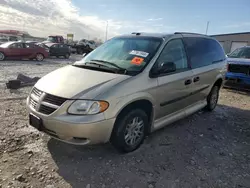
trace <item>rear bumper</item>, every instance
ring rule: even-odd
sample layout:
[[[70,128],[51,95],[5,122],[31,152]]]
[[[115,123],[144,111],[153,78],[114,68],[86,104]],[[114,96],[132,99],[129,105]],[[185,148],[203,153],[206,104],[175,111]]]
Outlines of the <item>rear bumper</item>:
[[[238,89],[244,89],[242,90],[246,89],[249,90],[250,88],[250,76],[244,74],[238,73],[227,72],[226,75],[224,83],[224,87],[226,87]]]

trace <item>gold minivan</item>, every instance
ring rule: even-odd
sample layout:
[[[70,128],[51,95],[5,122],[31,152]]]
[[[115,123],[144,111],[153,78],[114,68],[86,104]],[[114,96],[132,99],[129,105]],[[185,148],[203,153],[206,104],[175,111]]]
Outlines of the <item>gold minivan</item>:
[[[110,141],[117,149],[123,152],[130,152],[138,148],[143,142],[146,135],[171,123],[187,116],[205,107],[211,111],[216,107],[220,90],[226,71],[226,59],[224,51],[219,43],[214,39],[206,35],[176,32],[171,34],[160,34],[138,33],[116,37],[106,42],[79,61],[54,71],[41,78],[32,89],[27,99],[30,125],[46,133],[55,138],[71,144],[82,145],[105,143]]]

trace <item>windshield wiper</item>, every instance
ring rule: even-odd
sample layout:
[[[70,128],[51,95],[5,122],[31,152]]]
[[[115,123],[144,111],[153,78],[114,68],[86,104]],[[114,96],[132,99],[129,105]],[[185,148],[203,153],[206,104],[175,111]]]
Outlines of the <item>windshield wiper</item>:
[[[108,64],[119,69],[120,70],[126,71],[127,70],[119,66],[114,63],[102,60],[94,59],[93,59],[89,61],[91,61],[100,62],[106,64]]]
[[[90,63],[86,64],[73,64],[73,66],[83,68],[92,68],[100,70],[104,70],[105,72],[109,72],[116,73],[117,71],[113,69],[110,69],[110,67],[106,66],[96,63]],[[99,65],[97,67],[95,66],[90,66],[91,64],[95,65]],[[101,67],[102,65],[103,67],[104,68]]]

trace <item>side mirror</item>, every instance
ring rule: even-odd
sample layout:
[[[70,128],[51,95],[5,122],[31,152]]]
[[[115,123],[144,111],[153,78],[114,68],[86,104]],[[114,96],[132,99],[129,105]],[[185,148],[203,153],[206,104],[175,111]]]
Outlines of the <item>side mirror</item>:
[[[154,66],[150,72],[150,75],[148,75],[152,78],[155,78],[160,74],[175,72],[176,70],[176,65],[172,62],[168,62],[164,63],[161,63],[160,67],[155,66],[155,68]]]
[[[165,64],[165,62],[161,64],[159,70],[159,72],[160,74],[165,73],[175,72],[176,70],[176,65],[172,62],[166,62]]]

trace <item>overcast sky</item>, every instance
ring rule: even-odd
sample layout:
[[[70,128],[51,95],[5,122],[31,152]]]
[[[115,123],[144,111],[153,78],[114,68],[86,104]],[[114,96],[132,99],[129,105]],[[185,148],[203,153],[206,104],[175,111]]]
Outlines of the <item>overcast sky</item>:
[[[61,35],[66,36],[67,33],[73,33],[76,39],[83,38],[99,38],[104,39],[106,26],[108,20],[109,30],[109,37],[119,34],[128,33],[135,31],[156,32],[163,32],[184,31],[205,33],[207,21],[210,21],[208,34],[212,34],[250,31],[250,0],[211,0],[207,1],[195,0],[0,0],[0,29],[13,29],[24,30],[35,36]]]

